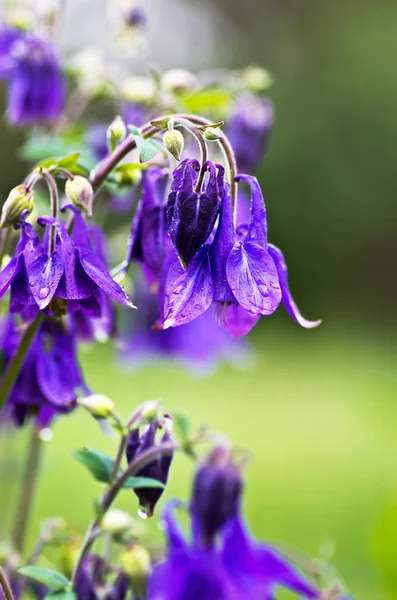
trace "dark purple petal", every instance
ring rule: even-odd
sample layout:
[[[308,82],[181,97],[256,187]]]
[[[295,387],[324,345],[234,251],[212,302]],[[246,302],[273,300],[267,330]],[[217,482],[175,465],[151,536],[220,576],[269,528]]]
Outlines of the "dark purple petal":
[[[49,259],[46,252],[37,257],[33,264],[26,265],[26,257],[25,263],[31,292],[37,304],[41,310],[48,306],[55,294],[59,282],[64,271],[64,265],[57,251],[54,251]]]
[[[270,315],[276,310],[281,300],[281,290],[279,284],[277,271],[272,258],[265,249],[255,244],[249,242],[244,244],[236,243],[229,256],[226,267],[227,277],[231,288],[239,304],[252,315]]]
[[[297,323],[306,328],[314,328],[321,324],[322,320],[312,321],[306,320],[301,314],[291,295],[288,284],[288,272],[285,260],[283,254],[278,248],[271,244],[268,245],[268,251],[274,262],[277,270],[282,292],[282,300],[289,314]]]
[[[4,267],[0,273],[0,297],[4,295],[16,275],[21,268],[21,259],[14,256],[8,264]]]
[[[213,298],[213,286],[209,260],[208,246],[204,246],[196,255],[186,272],[175,257],[169,268],[166,281],[164,295],[164,329],[175,326],[185,324],[196,318],[208,309],[212,302]]]
[[[251,217],[247,235],[244,241],[253,242],[266,249],[267,245],[267,223],[266,210],[263,197],[262,192],[257,179],[255,177],[248,175],[238,175],[236,178],[237,181],[245,181],[249,184],[251,191]]]
[[[227,307],[222,307],[220,311],[220,325],[232,335],[238,338],[242,337],[248,334],[257,323],[260,318],[260,315],[253,315],[247,312],[243,307],[236,304],[233,304]]]
[[[108,272],[105,265],[95,253],[88,249],[82,248],[84,249],[79,250],[81,264],[85,272],[94,283],[109,296],[122,305],[134,308],[133,304],[124,291],[112,278]]]
[[[214,301],[219,302],[235,302],[235,298],[231,290],[227,279],[226,268],[227,260],[236,241],[233,214],[232,200],[229,186],[225,184],[225,191],[218,225],[214,240],[210,248],[210,252],[211,270],[213,278],[214,292]]]

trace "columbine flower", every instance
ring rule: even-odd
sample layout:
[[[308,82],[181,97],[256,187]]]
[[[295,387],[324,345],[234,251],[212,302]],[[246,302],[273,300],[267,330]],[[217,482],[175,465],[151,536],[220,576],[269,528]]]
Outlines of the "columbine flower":
[[[75,216],[72,238],[70,238],[65,226],[62,222],[52,217],[40,217],[37,222],[43,227],[54,226],[56,231],[55,249],[50,256],[31,224],[21,220],[22,232],[15,255],[9,263],[0,273],[0,298],[11,286],[10,312],[20,312],[26,306],[37,305],[40,310],[46,309],[55,297],[62,302],[52,303],[50,308],[55,312],[64,310],[65,300],[70,310],[82,309],[92,316],[101,318],[102,314],[101,304],[102,292],[123,305],[132,307],[133,305],[121,287],[112,279],[100,257],[92,250],[86,224],[78,211],[68,205],[68,209],[74,210]]]
[[[216,448],[199,469],[195,478],[191,508],[192,532],[192,543],[188,543],[174,515],[175,501],[166,505],[163,516],[163,522],[166,528],[168,545],[167,558],[155,568],[149,583],[148,600],[273,600],[278,587],[282,586],[306,598],[321,598],[322,594],[280,554],[269,546],[261,545],[248,535],[240,514],[240,499],[242,487],[241,472],[233,460],[231,452],[225,448]]]
[[[170,246],[167,230],[165,192],[166,194],[167,176],[163,170],[157,167],[151,167],[144,176],[142,195],[133,221],[126,262],[127,267],[132,260],[142,264],[149,279],[154,282],[159,279],[165,258]]]
[[[114,580],[108,580],[108,575],[115,575],[102,557],[94,554],[89,554],[85,557],[76,579],[74,590],[78,600],[124,600],[129,590],[129,583],[127,575],[123,572],[119,571]]]
[[[11,123],[19,125],[26,124],[36,124],[42,122],[55,122],[59,117],[62,111],[64,102],[64,82],[60,64],[53,45],[48,41],[32,34],[30,34],[11,46],[11,66],[7,73],[8,81],[8,118]]]
[[[223,198],[224,178],[224,168],[209,161],[203,165],[207,172],[201,191],[196,189],[200,165],[196,159],[186,159],[176,168],[173,174],[173,179],[167,205],[168,231],[183,267],[187,268],[196,254],[211,234],[220,209]]]
[[[172,422],[170,416],[165,416],[163,424],[155,421],[148,423],[141,436],[139,429],[133,429],[129,435],[126,450],[126,456],[129,464],[147,450],[156,446],[160,448],[162,444],[172,441]],[[168,480],[168,475],[172,460],[172,454],[168,454],[163,456],[160,456],[140,469],[136,475],[142,477],[148,477],[160,481],[165,485]],[[141,508],[148,516],[152,515],[155,507],[163,492],[163,488],[140,488],[134,490],[139,500]],[[160,442],[156,443],[156,434],[158,429],[164,425],[164,432],[161,438]]]
[[[175,258],[171,261],[166,278],[164,297],[164,328],[176,326],[190,322],[206,311],[214,301],[220,309],[221,322],[233,335],[240,336],[249,332],[261,316],[268,316],[276,310],[282,300],[289,313],[301,326],[309,328],[319,325],[320,321],[310,322],[303,318],[292,298],[288,285],[287,270],[284,258],[280,250],[267,242],[267,224],[264,200],[257,179],[251,176],[241,175],[237,178],[247,181],[251,188],[251,216],[249,225],[235,230],[230,192],[226,186],[222,209],[214,241],[210,244],[205,244],[197,253],[188,269],[184,271]]]
[[[121,349],[121,357],[126,368],[135,368],[160,360],[175,360],[196,375],[201,376],[207,376],[213,373],[224,360],[232,365],[239,366],[248,364],[251,354],[251,348],[247,343],[235,339],[219,326],[216,320],[215,311],[210,309],[193,321],[180,327],[163,330],[159,330],[159,312],[157,295],[148,289],[148,285],[143,281],[139,280],[134,282],[134,297],[139,311],[130,311],[124,314],[124,321],[120,330],[122,334]]]
[[[76,405],[77,394],[80,389],[86,394],[91,393],[85,383],[77,360],[75,338],[61,323],[52,319],[46,319],[40,327],[28,352],[20,372],[8,399],[4,411],[10,415],[18,426],[22,426],[27,418],[35,418],[38,428],[48,427],[55,415],[70,412]],[[2,344],[4,359],[4,368],[6,368],[13,356],[20,340],[21,331],[15,327],[14,318],[10,317],[3,335]]]
[[[8,76],[12,63],[12,51],[13,47],[18,41],[23,39],[26,35],[26,31],[22,28],[11,26],[3,26],[0,30],[0,78],[5,78]]]
[[[244,95],[239,97],[236,103],[235,110],[228,122],[227,133],[229,139],[234,149],[238,167],[240,172],[252,173],[258,166],[262,160],[266,152],[269,135],[273,122],[273,105],[269,99],[253,95]]]

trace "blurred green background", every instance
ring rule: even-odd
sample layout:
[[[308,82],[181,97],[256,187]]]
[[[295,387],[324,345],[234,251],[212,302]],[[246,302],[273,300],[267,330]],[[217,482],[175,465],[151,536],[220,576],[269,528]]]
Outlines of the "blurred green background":
[[[232,32],[225,43],[220,31],[220,45],[211,65],[241,67],[249,61],[273,70],[277,83],[270,93],[278,111],[270,152],[259,175],[267,201],[271,241],[282,247],[289,264],[291,287],[304,315],[309,319],[324,318],[320,329],[303,332],[280,311],[272,319],[263,320],[252,338],[258,359],[251,370],[237,371],[225,366],[213,378],[196,381],[177,367],[154,366],[133,374],[120,373],[112,362],[108,347],[82,357],[89,384],[112,397],[126,414],[142,400],[162,397],[166,406],[184,408],[197,426],[204,422],[230,436],[237,445],[252,449],[253,459],[248,474],[245,507],[250,527],[259,538],[282,542],[314,556],[333,553],[332,561],[357,600],[397,599],[397,395],[396,302],[397,282],[393,260],[397,255],[396,227],[397,155],[397,80],[393,58],[397,55],[397,14],[395,1],[264,0],[217,0],[217,10]],[[41,489],[36,502],[30,540],[37,535],[39,519],[56,513],[83,527],[99,489],[69,455],[72,448],[86,444],[111,450],[111,446],[87,415],[79,413],[56,424],[54,439],[48,444]],[[1,123],[0,187],[2,196],[25,175],[22,166],[14,162],[16,149],[23,135],[12,133]],[[188,497],[191,466],[185,458],[176,459],[167,495]],[[122,504],[135,512],[137,504],[132,494],[124,493]],[[172,16],[166,26],[172,31]]]

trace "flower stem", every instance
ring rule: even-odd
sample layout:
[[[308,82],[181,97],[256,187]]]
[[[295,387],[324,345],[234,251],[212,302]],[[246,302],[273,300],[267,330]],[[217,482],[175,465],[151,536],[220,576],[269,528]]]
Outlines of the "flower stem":
[[[31,438],[28,447],[28,455],[23,476],[21,493],[17,507],[14,529],[12,535],[13,544],[16,550],[22,552],[25,539],[31,506],[40,465],[42,443],[40,439],[39,433],[33,425]]]
[[[0,411],[5,403],[14,385],[27,354],[36,333],[43,318],[43,314],[39,311],[35,318],[26,329],[22,337],[14,355],[8,364],[0,381]]]
[[[59,204],[60,206],[58,188],[55,179],[52,175],[48,170],[43,170],[43,176],[45,179],[49,190],[51,203],[51,216],[56,219],[60,218],[59,217]],[[50,247],[49,251],[50,257],[53,252],[55,248],[55,240],[56,230],[54,224],[51,228],[50,243]]]
[[[14,600],[14,598],[10,585],[3,569],[0,566],[0,586],[2,589],[6,600]]]
[[[205,164],[208,159],[208,150],[206,142],[202,134],[189,119],[182,117],[178,117],[175,121],[175,125],[183,127],[193,135],[196,139],[199,145],[200,151],[200,164],[201,166],[195,189],[196,193],[200,193],[202,184],[204,177],[206,169]]]
[[[88,530],[77,561],[73,575],[72,582],[74,586],[79,575],[82,564],[86,555],[89,551],[94,541],[98,534],[98,527],[103,516],[108,510],[114,501],[116,497],[129,477],[133,476],[145,466],[161,456],[172,454],[178,447],[173,443],[163,443],[160,447],[153,447],[148,449],[131,462],[126,469],[113,483],[104,495],[100,503],[100,515],[93,521]]]

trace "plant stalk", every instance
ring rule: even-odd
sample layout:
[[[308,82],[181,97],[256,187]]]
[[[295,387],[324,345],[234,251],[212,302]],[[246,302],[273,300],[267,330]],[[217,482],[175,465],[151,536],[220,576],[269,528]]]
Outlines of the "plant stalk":
[[[14,600],[14,596],[7,578],[3,569],[0,566],[0,587],[1,587],[3,591],[4,597],[6,600]]]

